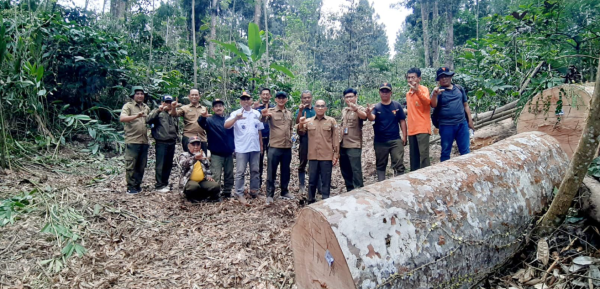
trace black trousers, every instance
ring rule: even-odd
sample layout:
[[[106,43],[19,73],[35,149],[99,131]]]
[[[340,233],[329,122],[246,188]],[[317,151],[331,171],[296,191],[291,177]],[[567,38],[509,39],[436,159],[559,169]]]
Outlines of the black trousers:
[[[170,176],[173,165],[174,156],[175,152],[175,142],[156,142],[155,148],[156,150],[156,156],[155,175],[156,183],[155,188],[158,189],[168,186]]]
[[[299,139],[300,137],[299,154],[299,160],[300,162],[298,168],[298,173],[306,173],[306,167],[308,163],[308,135],[301,136],[300,134]]]
[[[148,144],[126,144],[125,156],[126,174],[127,188],[140,190],[142,181],[147,163],[147,158],[149,146]]]
[[[185,152],[189,152],[188,146],[189,142],[189,137],[183,136],[182,139],[182,148]],[[206,156],[207,155],[208,147],[208,143],[206,142],[201,142],[201,148]]]
[[[330,193],[330,189],[332,169],[333,164],[331,160],[327,161],[313,160],[309,160],[309,197],[308,202],[311,203],[315,201],[316,192],[320,182],[322,186],[321,189],[322,198],[325,199],[329,198]]]
[[[263,135],[262,140],[264,149],[263,154],[260,155],[259,160],[259,174],[260,186],[262,186],[263,177],[264,165],[264,156],[268,154],[269,146],[269,136],[265,137]]]
[[[291,170],[290,167],[292,156],[291,148],[270,148],[268,152],[267,184],[267,197],[273,197],[275,190],[275,181],[277,174],[277,169],[280,164],[280,179],[281,195],[284,195],[288,193],[288,187],[290,179]]]
[[[347,191],[352,191],[353,189],[363,187],[362,163],[361,160],[362,148],[340,148],[340,157],[339,161],[341,173],[344,179]]]

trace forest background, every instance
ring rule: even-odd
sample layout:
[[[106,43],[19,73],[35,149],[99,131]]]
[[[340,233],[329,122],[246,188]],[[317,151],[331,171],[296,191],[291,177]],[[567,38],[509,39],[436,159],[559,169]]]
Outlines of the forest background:
[[[199,87],[205,106],[214,98],[223,98],[231,110],[239,106],[237,97],[242,90],[248,90],[257,96],[260,86],[290,93],[289,108],[297,107],[302,90],[311,90],[315,98],[329,102],[329,114],[336,117],[343,106],[342,91],[349,86],[359,90],[359,104],[378,102],[377,86],[384,80],[394,85],[394,99],[402,101],[408,88],[404,76],[409,67],[420,67],[423,72],[423,84],[433,89],[435,71],[438,66],[448,66],[458,71],[454,81],[466,87],[472,111],[482,112],[515,100],[524,102],[541,90],[564,83],[570,67],[580,73],[579,81],[594,81],[600,50],[600,2],[593,0],[401,0],[388,9],[408,9],[411,13],[401,25],[391,53],[384,25],[379,22],[372,3],[365,0],[347,0],[339,11],[328,13],[322,12],[323,0],[166,0],[103,0],[100,11],[88,10],[89,0],[81,7],[60,5],[54,0],[0,1],[0,166],[9,168],[14,161],[37,151],[53,159],[63,144],[84,138],[88,152],[95,154],[122,150],[123,140],[118,115],[132,85],[142,85],[150,92],[150,103],[157,103],[162,94],[171,94],[184,100],[190,88]],[[526,78],[532,78],[526,90],[519,91]],[[537,66],[541,68],[538,73],[532,73]]]

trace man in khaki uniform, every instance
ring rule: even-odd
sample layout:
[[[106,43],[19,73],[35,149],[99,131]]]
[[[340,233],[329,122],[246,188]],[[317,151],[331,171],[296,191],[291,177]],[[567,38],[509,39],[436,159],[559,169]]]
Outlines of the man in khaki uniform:
[[[208,145],[207,142],[207,138],[205,130],[199,126],[198,121],[199,117],[206,111],[206,108],[200,105],[200,92],[196,89],[191,89],[188,97],[190,101],[190,104],[182,106],[180,109],[176,109],[176,111],[171,113],[173,115],[182,116],[184,121],[184,125],[182,141],[182,147],[185,152],[188,152],[188,146],[190,137],[195,136],[199,136],[201,140],[201,147],[205,154],[207,154]],[[174,101],[171,105],[175,108],[177,108],[178,102]]]
[[[329,198],[330,190],[332,167],[337,164],[339,157],[339,136],[337,123],[334,118],[326,116],[327,107],[324,100],[318,100],[315,104],[316,115],[312,118],[300,117],[298,125],[298,130],[300,135],[308,135],[309,185],[309,190],[308,203],[314,203],[317,188],[320,179],[322,187],[321,193],[323,199]]]
[[[144,173],[147,163],[147,157],[149,145],[146,122],[146,118],[150,112],[149,107],[144,102],[147,95],[142,86],[133,86],[130,95],[132,101],[125,104],[121,110],[120,119],[124,126],[126,147],[125,156],[126,171],[127,191],[128,194],[136,194],[141,192],[141,185]]]
[[[267,182],[267,197],[266,201],[267,205],[272,204],[275,190],[275,181],[277,173],[277,167],[281,164],[280,171],[281,199],[294,199],[293,195],[289,193],[288,187],[290,179],[290,167],[292,156],[291,148],[292,146],[291,138],[293,127],[295,122],[292,116],[292,112],[286,109],[285,105],[289,99],[285,92],[278,92],[275,96],[277,106],[273,108],[264,108],[261,112],[261,121],[267,123],[270,128],[269,148],[268,153]]]
[[[367,117],[365,108],[356,104],[357,100],[357,91],[352,88],[348,88],[343,92],[345,101],[347,106],[342,111],[340,159],[339,160],[341,173],[344,179],[346,187],[348,192],[356,188],[363,187],[362,165],[361,161],[362,147],[362,134],[363,122]]]

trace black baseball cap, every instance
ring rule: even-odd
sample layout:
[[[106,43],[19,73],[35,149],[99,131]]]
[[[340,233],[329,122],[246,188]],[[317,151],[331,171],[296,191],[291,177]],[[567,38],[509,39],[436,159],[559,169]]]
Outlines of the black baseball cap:
[[[450,68],[446,67],[442,67],[438,69],[436,73],[436,81],[439,81],[439,77],[442,75],[452,76],[456,73],[452,71],[451,72]]]
[[[275,96],[275,98],[288,98],[288,96],[286,92],[282,91],[278,92],[277,92]]]
[[[171,102],[173,101],[173,97],[170,95],[165,95],[162,97],[162,101],[165,102]]]
[[[214,99],[212,103],[213,108],[215,105],[220,103],[220,104],[224,105],[224,102],[220,99]]]
[[[381,84],[379,88],[379,90],[386,89],[390,90],[391,92],[392,88],[392,85],[389,83],[385,82]]]
[[[245,91],[244,90],[240,96],[240,99],[245,97],[252,98],[249,92]]]

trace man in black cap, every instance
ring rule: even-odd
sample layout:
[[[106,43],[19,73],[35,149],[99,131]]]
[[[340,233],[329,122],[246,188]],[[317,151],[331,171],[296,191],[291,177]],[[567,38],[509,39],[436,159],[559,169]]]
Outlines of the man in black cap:
[[[266,201],[267,205],[272,204],[275,190],[275,181],[277,173],[277,168],[280,164],[280,175],[281,199],[294,199],[293,195],[289,193],[288,186],[290,179],[290,167],[292,156],[291,150],[292,146],[291,138],[293,127],[295,122],[293,119],[292,112],[285,107],[288,100],[287,92],[277,92],[275,98],[277,106],[273,108],[269,108],[261,110],[261,121],[265,123],[265,128],[268,124],[271,130],[270,135],[270,147],[268,151],[267,184],[267,197]]]
[[[392,85],[386,82],[380,85],[379,91],[381,102],[373,106],[369,104],[366,109],[367,118],[373,122],[374,135],[374,148],[376,156],[376,168],[378,181],[385,180],[388,157],[391,157],[392,166],[395,175],[400,175],[405,172],[404,159],[404,146],[407,142],[407,134],[406,117],[401,104],[391,99],[392,95]],[[400,136],[400,128],[402,131],[402,136]]]
[[[149,146],[149,142],[147,134],[146,118],[150,112],[149,107],[144,102],[147,95],[142,86],[132,86],[130,97],[132,101],[126,103],[121,110],[120,120],[123,124],[125,133],[125,143],[126,145],[125,156],[127,191],[128,194],[136,194],[141,192],[141,185],[144,173],[147,163],[147,155]]]
[[[453,142],[456,141],[461,156],[470,152],[470,139],[469,128],[474,129],[473,123],[466,93],[463,88],[452,83],[453,71],[446,67],[441,67],[436,74],[436,81],[438,81],[438,86],[432,91],[431,98],[431,107],[435,108],[432,118],[434,125],[439,128],[441,147],[442,148],[440,160],[442,162],[450,158]]]
[[[221,176],[223,173],[223,184],[221,193],[221,197],[226,198],[231,197],[231,193],[234,183],[233,157],[233,153],[235,149],[234,140],[234,132],[230,129],[225,129],[224,102],[220,99],[215,99],[212,103],[212,109],[215,115],[209,116],[208,111],[204,111],[198,120],[199,126],[205,130],[207,135],[208,145],[211,155],[210,169],[215,182],[221,185]]]
[[[161,105],[150,113],[147,120],[147,124],[153,125],[152,131],[152,135],[155,140],[156,157],[155,174],[156,182],[155,189],[159,192],[166,192],[170,191],[169,184],[169,178],[173,165],[178,129],[178,117],[170,114],[173,97],[169,95],[163,96]]]

